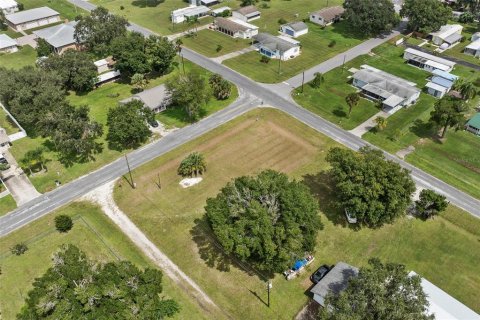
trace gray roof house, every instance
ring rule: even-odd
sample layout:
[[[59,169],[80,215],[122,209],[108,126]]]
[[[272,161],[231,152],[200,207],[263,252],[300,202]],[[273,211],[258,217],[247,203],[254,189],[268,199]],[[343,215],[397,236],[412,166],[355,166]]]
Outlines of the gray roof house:
[[[296,22],[292,22],[281,26],[280,29],[281,32],[287,35],[295,38],[305,34],[308,33],[308,27],[304,22],[300,21]]]
[[[5,34],[0,34],[0,53],[4,52],[8,53],[12,53],[18,51],[18,44],[16,40],[12,38]]]
[[[367,65],[362,65],[360,70],[356,71],[352,77],[353,79],[352,84],[356,87],[360,89],[365,96],[372,99],[381,101],[385,112],[391,114],[416,102],[420,95],[421,90],[417,88],[415,83],[408,81]]]
[[[243,7],[236,10],[232,12],[232,16],[245,22],[247,22],[258,19],[261,17],[261,13],[255,6],[251,5],[249,6]]]
[[[157,113],[165,110],[170,103],[170,96],[167,90],[165,85],[161,85],[157,86],[150,89],[145,90],[134,95],[126,99],[120,101],[120,103],[127,103],[133,100],[138,100],[142,102],[147,107],[153,111]]]
[[[310,291],[313,295],[313,299],[322,306],[324,306],[325,298],[328,293],[338,294],[347,288],[348,282],[350,278],[357,276],[359,271],[358,268],[352,266],[344,262],[338,262],[327,274],[327,275],[318,282]]]
[[[268,33],[260,33],[254,37],[256,43],[255,45],[258,49],[261,54],[271,58],[279,59],[284,60],[288,60],[297,56],[300,54],[300,46],[298,41],[291,39],[287,37],[275,36]]]
[[[34,31],[33,32],[37,37],[43,39],[48,43],[54,48],[55,53],[60,54],[69,49],[77,49],[77,45],[74,36],[75,27],[77,23],[76,21],[70,22]]]
[[[17,31],[26,30],[39,27],[58,22],[60,21],[60,14],[56,11],[48,7],[33,8],[35,9],[26,10],[4,16],[7,23],[11,28]]]

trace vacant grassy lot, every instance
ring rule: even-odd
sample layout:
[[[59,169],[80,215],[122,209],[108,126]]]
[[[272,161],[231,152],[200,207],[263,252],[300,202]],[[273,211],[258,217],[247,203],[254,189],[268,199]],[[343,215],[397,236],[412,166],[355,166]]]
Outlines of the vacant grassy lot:
[[[211,30],[200,30],[195,37],[183,37],[182,40],[184,45],[189,48],[199,53],[209,57],[216,57],[224,55],[231,52],[237,51],[243,49],[247,47],[251,44],[251,40],[239,39],[235,39],[229,36],[219,32]],[[218,51],[218,46],[221,45],[221,50]]]
[[[65,234],[58,233],[54,228],[53,219],[54,215],[49,215],[33,222],[21,229],[0,239],[0,264],[2,268],[2,286],[0,286],[0,308],[5,319],[14,319],[16,314],[20,309],[34,279],[42,275],[51,265],[51,255],[57,250],[60,245],[69,243],[74,244],[87,253],[90,258],[104,262],[119,260],[130,260],[140,268],[155,267],[105,215],[101,212],[99,208],[88,203],[83,202],[72,204],[58,211],[57,214],[67,214],[74,217],[74,226],[72,230]],[[170,297],[178,301],[183,307],[176,319],[206,318],[186,294],[175,286],[168,277],[163,276],[164,297]],[[25,242],[29,249],[24,255],[15,256],[10,253],[9,248],[18,242]]]
[[[72,4],[66,0],[22,0],[21,4],[24,4],[25,10],[45,6],[47,6],[55,10],[60,13],[62,19],[74,20],[76,16],[81,15],[87,14],[87,12],[82,9],[76,7]]]
[[[20,48],[18,52],[5,54],[0,54],[0,67],[10,68],[15,69],[19,69],[25,66],[34,66],[37,56],[35,49],[29,46],[25,46]]]
[[[120,82],[107,84],[84,95],[76,95],[72,92],[68,98],[74,105],[88,105],[90,108],[90,114],[92,118],[104,125],[104,134],[100,141],[103,145],[103,151],[95,156],[96,160],[84,163],[76,163],[67,167],[60,163],[55,152],[46,151],[45,155],[48,160],[46,164],[48,171],[31,176],[30,179],[40,193],[52,190],[55,186],[54,180],[59,179],[63,184],[68,182],[103,166],[111,162],[124,153],[108,148],[106,137],[109,128],[106,126],[108,110],[116,105],[119,101],[132,95],[132,88],[129,84]],[[11,152],[18,161],[24,156],[25,152],[46,144],[45,138],[37,137],[33,138],[27,137],[15,142],[12,147]],[[159,120],[165,123],[169,126],[184,126],[188,124],[184,110],[173,109],[157,116]],[[223,108],[235,100],[237,96],[237,92],[234,88],[231,98],[222,101],[218,101],[212,98],[205,108],[204,117]],[[179,69],[175,68],[171,73],[162,77],[158,77],[150,80],[149,87],[155,86],[165,82],[168,79],[178,74]],[[203,69],[185,60],[185,68],[186,72],[198,72],[207,78],[211,74]]]
[[[2,128],[6,130],[7,135],[13,134],[14,133],[19,132],[19,128],[16,125],[11,119],[9,115],[1,108],[0,109],[0,128]]]
[[[17,207],[15,201],[11,195],[7,195],[7,196],[0,198],[0,216],[1,216],[13,210]],[[1,192],[2,191],[4,190],[2,185],[2,187],[0,187]]]
[[[369,257],[374,256],[403,263],[473,308],[480,310],[475,294],[480,289],[480,278],[476,269],[480,260],[480,246],[478,229],[472,228],[473,234],[462,228],[471,224],[476,227],[480,222],[455,208],[449,208],[447,216],[455,215],[454,222],[464,222],[457,227],[444,218],[426,222],[404,219],[393,225],[376,230],[366,230],[356,231],[344,226],[344,220],[335,204],[326,176],[323,172],[327,167],[325,156],[329,148],[338,144],[279,111],[268,109],[257,109],[141,167],[133,172],[137,187],[134,191],[123,180],[118,183],[115,192],[115,199],[119,205],[153,242],[200,285],[233,319],[291,319],[308,300],[308,289],[312,286],[308,278],[315,268],[324,263],[331,264],[341,260],[360,266],[365,264]],[[315,264],[298,279],[287,281],[279,275],[275,276],[271,298],[272,304],[271,308],[266,307],[265,283],[261,275],[250,270],[249,266],[235,262],[224,256],[215,245],[203,219],[205,201],[208,197],[215,196],[224,184],[236,176],[255,173],[268,167],[285,172],[291,176],[305,181],[318,196],[325,229],[319,233]],[[208,170],[200,184],[183,190],[178,184],[181,179],[176,173],[177,166],[184,156],[193,151],[200,151],[206,155]],[[437,264],[437,260],[451,262],[459,273],[452,273],[452,264]],[[158,189],[155,184],[158,174],[162,182],[162,190]]]
[[[268,64],[260,62],[261,56],[258,52],[252,52],[230,59],[223,61],[225,65],[249,77],[256,81],[267,83],[273,83],[280,82],[289,78],[332,57],[353,47],[363,41],[360,37],[350,31],[345,22],[340,22],[322,29],[321,27],[312,23],[308,23],[309,29],[309,33],[296,39],[301,42],[301,55],[293,59],[279,63],[279,60],[271,60]],[[257,21],[253,21],[258,25]],[[332,47],[333,41],[335,43]]]

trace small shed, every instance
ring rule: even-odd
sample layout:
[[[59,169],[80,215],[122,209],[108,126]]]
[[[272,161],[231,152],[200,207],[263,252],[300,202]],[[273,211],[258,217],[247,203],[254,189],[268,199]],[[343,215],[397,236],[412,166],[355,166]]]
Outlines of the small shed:
[[[352,266],[344,262],[338,262],[327,274],[327,275],[318,282],[310,291],[313,295],[313,299],[323,307],[324,307],[325,299],[329,293],[338,294],[347,288],[350,278],[357,276],[359,271],[358,268]]]
[[[480,136],[480,113],[477,113],[466,123],[465,128],[466,130],[476,135]]]

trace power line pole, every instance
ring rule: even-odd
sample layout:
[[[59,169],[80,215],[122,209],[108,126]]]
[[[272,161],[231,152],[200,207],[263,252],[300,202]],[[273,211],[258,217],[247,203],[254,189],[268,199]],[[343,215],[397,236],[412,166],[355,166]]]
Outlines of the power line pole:
[[[267,306],[270,307],[270,292],[272,287],[272,283],[271,281],[267,281]]]
[[[302,73],[302,83],[301,90],[302,94],[304,92],[304,88],[305,74],[305,69]]]
[[[132,188],[135,188],[135,184],[133,180],[133,176],[132,175],[131,170],[128,159],[127,154],[125,154],[125,158],[129,174],[130,178],[130,180]]]

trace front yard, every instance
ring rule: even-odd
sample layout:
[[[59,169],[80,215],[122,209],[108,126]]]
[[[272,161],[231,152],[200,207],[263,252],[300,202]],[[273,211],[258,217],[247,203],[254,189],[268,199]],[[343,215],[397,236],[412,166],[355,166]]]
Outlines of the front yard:
[[[272,59],[269,63],[264,63],[260,61],[262,56],[257,52],[252,52],[230,59],[223,61],[225,65],[247,76],[256,81],[266,83],[275,83],[283,81],[302,72],[347,50],[361,43],[364,39],[359,37],[350,30],[345,22],[340,22],[322,29],[320,26],[308,22],[309,30],[308,34],[302,36],[296,39],[301,42],[301,55],[291,60],[279,62],[280,61]]]
[[[292,319],[309,299],[308,291],[312,285],[309,279],[310,274],[321,264],[333,264],[341,260],[357,266],[365,265],[369,257],[376,256],[382,259],[406,264],[408,269],[415,271],[475,310],[480,311],[480,305],[476,295],[480,287],[480,276],[476,268],[480,262],[479,221],[456,208],[452,207],[442,216],[426,222],[415,219],[401,219],[396,223],[376,230],[364,229],[357,231],[347,227],[340,208],[336,207],[334,195],[324,171],[328,168],[325,158],[327,151],[338,144],[285,114],[273,109],[256,109],[135,170],[133,174],[138,187],[133,190],[121,179],[117,184],[114,195],[117,203],[142,231],[184,271],[194,279],[231,318],[242,319]],[[319,233],[314,262],[299,278],[287,282],[280,274],[275,276],[271,293],[271,308],[266,307],[265,275],[223,254],[216,244],[203,218],[206,198],[216,195],[222,186],[236,176],[256,173],[267,168],[279,170],[306,183],[318,197],[324,229]],[[175,172],[179,162],[191,151],[199,151],[205,155],[208,169],[199,185],[184,190],[178,184],[181,179]],[[159,174],[162,182],[161,190],[153,183]],[[451,272],[452,268],[462,271],[461,275]]]
[[[208,57],[216,57],[220,56],[246,48],[251,44],[252,40],[233,38],[220,32],[209,30],[199,30],[196,36],[183,37],[182,41],[185,46],[199,53]]]

